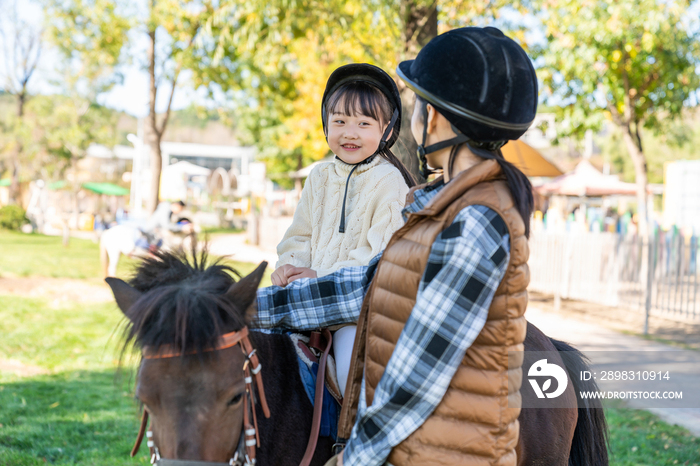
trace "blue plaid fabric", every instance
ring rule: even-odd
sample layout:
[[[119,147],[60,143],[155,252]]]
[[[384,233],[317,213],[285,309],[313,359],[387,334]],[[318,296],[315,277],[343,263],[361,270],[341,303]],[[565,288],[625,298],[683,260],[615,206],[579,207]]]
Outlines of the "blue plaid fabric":
[[[509,238],[505,222],[491,209],[477,205],[464,208],[434,242],[418,292],[415,306],[404,328],[383,376],[376,389],[372,405],[366,406],[363,382],[356,422],[343,454],[344,465],[383,465],[393,447],[399,444],[425,422],[440,402],[466,351],[483,328],[493,296],[506,271],[509,257]],[[258,290],[258,315],[253,325],[261,327],[283,327],[303,330],[358,321],[362,301],[375,272],[381,253],[368,266],[341,269],[330,275],[316,279],[299,279],[285,288],[270,287]],[[413,203],[404,209],[404,216],[421,209],[439,192],[443,184],[415,192]]]

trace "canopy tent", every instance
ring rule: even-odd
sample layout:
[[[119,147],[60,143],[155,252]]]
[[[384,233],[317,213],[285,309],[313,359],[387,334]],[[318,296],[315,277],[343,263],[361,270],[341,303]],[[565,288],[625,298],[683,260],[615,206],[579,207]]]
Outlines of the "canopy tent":
[[[129,194],[129,189],[110,183],[98,183],[91,182],[87,183],[83,183],[82,188],[89,190],[98,194],[110,195],[117,196],[125,196]]]
[[[163,170],[163,176],[170,176],[174,174],[182,174],[190,176],[207,176],[211,173],[210,169],[191,163],[187,161],[182,161],[166,166]]]
[[[628,183],[620,181],[617,175],[605,175],[600,172],[588,161],[584,160],[578,164],[574,170],[551,181],[542,185],[535,187],[535,189],[539,194],[546,195],[581,196],[597,197],[613,195],[636,195],[636,185],[633,183]]]
[[[207,189],[206,179],[213,170],[185,161],[181,161],[164,167],[161,178],[160,195],[162,199],[182,200],[188,197],[188,190],[191,188],[200,193]]]
[[[129,194],[129,189],[107,182],[86,182],[81,185],[82,188],[98,194],[118,196],[125,196]],[[59,180],[47,184],[47,188],[50,190],[61,190],[69,187],[68,183],[64,180]]]
[[[501,149],[505,159],[513,164],[529,177],[556,177],[564,174],[561,170],[543,156],[537,150],[520,140],[510,141]]]

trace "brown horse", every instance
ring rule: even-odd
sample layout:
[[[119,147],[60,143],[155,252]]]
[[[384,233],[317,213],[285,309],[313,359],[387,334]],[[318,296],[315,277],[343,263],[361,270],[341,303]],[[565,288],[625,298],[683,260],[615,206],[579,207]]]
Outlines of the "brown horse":
[[[238,346],[211,351],[220,346],[220,336],[247,328],[255,313],[256,292],[266,264],[262,264],[253,273],[235,283],[231,275],[238,275],[234,270],[217,262],[207,266],[206,252],[190,261],[182,251],[163,252],[143,261],[129,284],[114,278],[107,279],[118,305],[126,317],[125,346],[132,342],[145,353],[163,348],[176,349],[176,357],[143,358],[137,376],[136,396],[151,419],[152,445],[162,459],[159,464],[189,464],[178,460],[216,462],[227,465],[240,449],[245,407],[244,395],[246,388],[244,370],[248,358]],[[603,412],[600,406],[577,405],[577,390],[595,389],[594,385],[583,387],[576,374],[588,367],[580,353],[564,343],[549,339],[529,323],[525,359],[528,363],[528,351],[562,351],[563,359],[550,361],[568,367],[570,383],[560,399],[560,409],[522,409],[520,416],[520,440],[517,448],[519,465],[607,465],[606,433]],[[260,443],[257,448],[257,465],[298,465],[303,457],[311,427],[312,407],[301,380],[297,357],[291,341],[287,335],[250,332],[250,336],[262,368],[261,372],[271,416],[266,419],[260,406],[256,407]],[[324,437],[319,440],[312,464],[321,465],[330,458],[332,439]],[[531,396],[522,390],[524,400]]]

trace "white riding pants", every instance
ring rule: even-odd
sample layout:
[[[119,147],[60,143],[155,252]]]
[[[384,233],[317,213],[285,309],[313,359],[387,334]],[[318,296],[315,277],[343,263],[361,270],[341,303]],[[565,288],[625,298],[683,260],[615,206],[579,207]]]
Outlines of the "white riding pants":
[[[333,346],[336,364],[337,376],[342,397],[344,395],[352,357],[354,343],[357,327],[356,325],[350,325],[341,328],[334,333],[333,340]]]

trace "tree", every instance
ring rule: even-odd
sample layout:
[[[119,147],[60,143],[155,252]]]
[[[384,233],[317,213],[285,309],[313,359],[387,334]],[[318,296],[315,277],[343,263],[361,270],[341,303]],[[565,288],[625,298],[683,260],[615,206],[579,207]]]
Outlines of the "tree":
[[[129,52],[142,64],[149,77],[148,107],[149,111],[146,121],[146,143],[150,150],[150,162],[151,180],[147,200],[147,212],[153,212],[159,201],[160,178],[162,166],[161,141],[168,124],[174,95],[183,71],[188,70],[196,76],[206,67],[206,58],[211,56],[213,41],[201,36],[203,27],[214,14],[227,3],[212,0],[196,1],[148,0],[145,12],[140,12],[138,2],[117,4],[108,0],[53,0],[47,15],[49,19],[48,29],[53,40],[61,49],[64,55],[78,60],[84,70],[95,75],[101,74],[104,80],[98,91],[105,91],[114,84],[119,76],[118,69],[131,59]],[[167,101],[164,113],[159,117],[156,111],[156,103],[162,93]],[[139,45],[143,39],[147,39],[147,48],[142,50]],[[103,72],[105,64],[109,72]]]
[[[501,0],[477,0],[469,2],[462,0],[414,0],[328,1],[312,0],[292,6],[288,0],[265,1],[264,8],[256,7],[252,1],[244,15],[239,9],[230,12],[234,17],[218,23],[226,23],[219,36],[219,50],[236,47],[240,64],[248,70],[249,78],[244,101],[239,105],[247,115],[242,122],[249,131],[249,140],[255,141],[268,161],[268,170],[273,173],[295,170],[328,154],[320,119],[320,102],[327,77],[336,67],[349,62],[371,62],[392,73],[400,61],[414,57],[422,47],[440,31],[467,24],[477,24],[492,20],[506,3]],[[416,146],[410,131],[410,120],[413,102],[412,93],[398,81],[403,103],[401,137],[393,151],[419,179]],[[240,17],[255,18],[242,24]],[[252,115],[244,109],[251,106],[255,108]],[[508,3],[511,7],[520,8],[519,4]],[[246,48],[246,44],[252,44],[255,48]]]
[[[543,64],[539,71],[550,102],[557,104],[568,134],[581,135],[588,129],[599,127],[606,117],[622,131],[624,142],[635,169],[640,235],[648,235],[646,199],[648,172],[643,140],[644,129],[662,134],[674,120],[680,116],[684,107],[697,104],[697,98],[692,98],[700,85],[697,67],[700,62],[700,50],[696,25],[691,24],[687,12],[690,2],[686,0],[605,0],[580,2],[576,0],[536,0],[535,6],[545,26],[546,44],[537,51]]]
[[[23,122],[25,106],[29,97],[29,83],[37,67],[42,49],[42,31],[32,26],[18,16],[15,3],[6,6],[8,14],[0,16],[0,39],[2,43],[4,59],[4,78],[3,89],[8,93],[16,97],[16,111],[13,118],[8,118],[4,123],[10,133],[16,133]],[[10,202],[19,203],[20,190],[19,185],[23,147],[20,140],[16,138],[10,138],[4,145],[2,152],[6,152],[10,154],[8,163],[11,176],[10,193]]]

